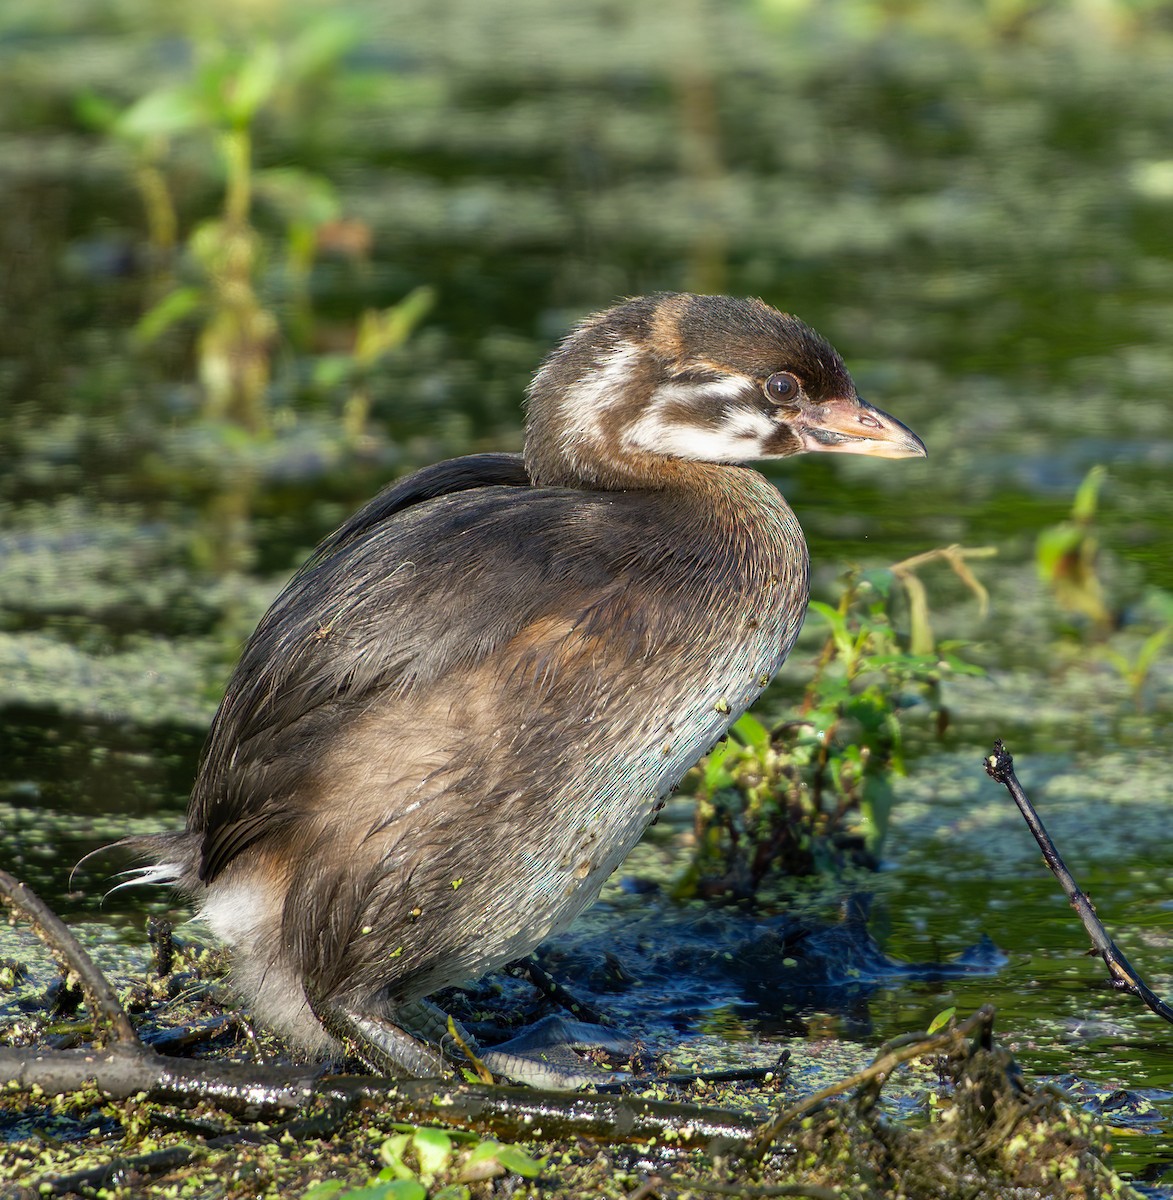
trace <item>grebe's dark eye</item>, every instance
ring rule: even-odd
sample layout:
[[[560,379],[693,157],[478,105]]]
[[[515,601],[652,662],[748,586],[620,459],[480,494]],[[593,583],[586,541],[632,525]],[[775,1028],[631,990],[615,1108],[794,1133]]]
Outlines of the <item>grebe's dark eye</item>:
[[[799,395],[801,388],[799,381],[794,375],[788,372],[780,372],[771,375],[766,380],[764,386],[765,393],[770,400],[776,403],[786,403],[792,401]]]

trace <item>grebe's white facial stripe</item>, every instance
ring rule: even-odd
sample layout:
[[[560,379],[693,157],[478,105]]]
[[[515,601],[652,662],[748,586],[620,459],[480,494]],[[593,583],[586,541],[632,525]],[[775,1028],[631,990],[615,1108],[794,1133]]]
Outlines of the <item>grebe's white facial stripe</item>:
[[[643,352],[640,347],[622,340],[608,353],[597,360],[593,368],[569,390],[563,402],[563,409],[568,417],[589,420],[624,400],[634,366]]]
[[[602,436],[601,417],[611,408],[623,402],[636,362],[642,354],[641,348],[628,341],[620,341],[605,355],[598,359],[590,371],[565,393],[561,403],[562,449],[572,463],[578,459],[577,448],[584,443],[598,443]]]
[[[762,449],[775,430],[773,423],[765,412],[756,409],[736,408],[727,411],[721,423],[714,428],[675,419],[668,420],[662,411],[652,406],[625,431],[624,440],[628,449],[701,461],[718,462],[743,462],[762,456]]]
[[[696,400],[736,400],[748,391],[752,393],[754,389],[752,381],[740,375],[730,375],[709,381],[689,382],[673,382],[662,384],[653,391],[651,398],[651,407],[655,408],[671,402],[688,402]]]

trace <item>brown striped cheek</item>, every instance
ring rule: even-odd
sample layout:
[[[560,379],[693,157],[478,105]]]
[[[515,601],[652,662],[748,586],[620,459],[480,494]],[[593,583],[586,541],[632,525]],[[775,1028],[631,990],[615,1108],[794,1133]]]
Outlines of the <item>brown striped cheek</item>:
[[[800,439],[788,426],[781,425],[763,443],[763,455],[771,457],[782,457],[800,453],[803,448]]]

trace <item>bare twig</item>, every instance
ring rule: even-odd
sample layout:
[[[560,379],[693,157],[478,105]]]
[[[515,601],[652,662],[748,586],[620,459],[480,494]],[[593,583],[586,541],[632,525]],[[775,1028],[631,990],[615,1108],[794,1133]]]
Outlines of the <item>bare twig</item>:
[[[840,1189],[809,1184],[751,1185],[740,1182],[725,1183],[714,1181],[690,1180],[685,1177],[673,1177],[671,1182],[676,1183],[683,1192],[697,1192],[736,1197],[740,1200],[755,1200],[760,1197],[765,1198],[786,1197],[801,1200],[841,1200],[843,1193]]]
[[[934,561],[946,561],[961,581],[977,598],[982,620],[987,615],[989,606],[988,592],[972,572],[965,560],[987,558],[997,554],[996,547],[979,547],[969,548],[954,544],[922,553],[893,564],[890,569],[903,586],[909,602],[910,618],[910,647],[913,654],[930,654],[934,652],[935,640],[930,625],[927,592],[917,573],[917,569]]]
[[[204,1151],[198,1147],[180,1145],[150,1152],[146,1154],[115,1159],[107,1163],[68,1174],[42,1178],[32,1185],[31,1192],[41,1197],[77,1195],[86,1190],[96,1190],[108,1187],[111,1183],[132,1174],[145,1175],[161,1173],[183,1167],[203,1155]]]
[[[9,908],[25,917],[36,935],[48,948],[63,972],[77,976],[94,1023],[96,1042],[140,1046],[139,1039],[113,988],[64,922],[26,885],[7,872],[0,869],[0,898]]]
[[[595,1141],[629,1144],[669,1141],[681,1147],[706,1146],[715,1138],[742,1142],[753,1136],[754,1126],[745,1116],[728,1110],[624,1096],[600,1095],[428,1080],[393,1080],[370,1077],[315,1077],[314,1068],[271,1068],[167,1058],[146,1049],[115,1046],[104,1052],[80,1050],[58,1051],[0,1048],[0,1085],[11,1082],[26,1090],[36,1086],[53,1095],[77,1090],[90,1083],[106,1096],[121,1098],[143,1092],[153,1101],[200,1098],[251,1116],[304,1107],[311,1102],[373,1103],[404,1123],[444,1125],[513,1140],[580,1137]]]
[[[193,1145],[179,1145],[143,1154],[118,1158],[68,1175],[44,1177],[34,1184],[32,1190],[37,1196],[72,1195],[87,1190],[97,1191],[131,1174],[144,1175],[157,1174],[185,1166],[216,1151],[249,1144],[275,1143],[287,1137],[300,1141],[330,1138],[336,1133],[356,1102],[353,1098],[348,1102],[330,1102],[318,1112],[306,1117],[299,1117],[280,1125],[241,1129],[211,1137]]]
[[[993,752],[985,761],[985,768],[990,777],[1007,788],[1020,810],[1042,852],[1045,861],[1058,880],[1088,933],[1095,953],[1105,962],[1115,988],[1136,995],[1155,1013],[1167,1021],[1173,1022],[1173,1009],[1150,990],[1115,944],[1098,918],[1090,900],[1080,888],[1067,868],[1013,770],[1013,758],[1000,739],[995,742]]]
[[[802,1200],[839,1200],[842,1193],[835,1188],[804,1184],[763,1185],[755,1186],[742,1181],[730,1183],[715,1181],[697,1180],[682,1176],[666,1176],[652,1175],[628,1195],[624,1200],[648,1200],[652,1197],[659,1197],[669,1190],[686,1194],[697,1192],[738,1197],[742,1200],[755,1200],[759,1197],[763,1198],[786,1197]]]
[[[0,1046],[0,1085],[13,1085],[23,1091],[37,1088],[54,1095],[77,1091],[92,1084],[104,1095],[117,1100],[143,1092],[156,1101],[206,1099],[229,1111],[252,1116],[299,1108],[314,1097],[315,1068],[262,1068],[252,1065],[172,1058],[157,1053],[137,1041],[133,1044],[117,1043],[104,1050],[81,1048],[63,1050]]]
[[[548,974],[531,955],[507,964],[506,969],[514,977],[526,979],[530,984],[547,998],[571,1012],[576,1018],[588,1023],[602,1025],[606,1023],[604,1015],[597,1009],[574,996],[560,983]]]

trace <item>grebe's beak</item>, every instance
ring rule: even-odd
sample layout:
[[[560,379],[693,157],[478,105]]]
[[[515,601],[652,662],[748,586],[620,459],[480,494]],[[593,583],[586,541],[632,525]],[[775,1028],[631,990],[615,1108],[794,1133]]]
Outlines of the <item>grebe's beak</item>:
[[[835,399],[805,408],[791,424],[805,451],[851,453],[887,458],[923,457],[928,453],[920,438],[902,423],[886,413],[855,397]]]

